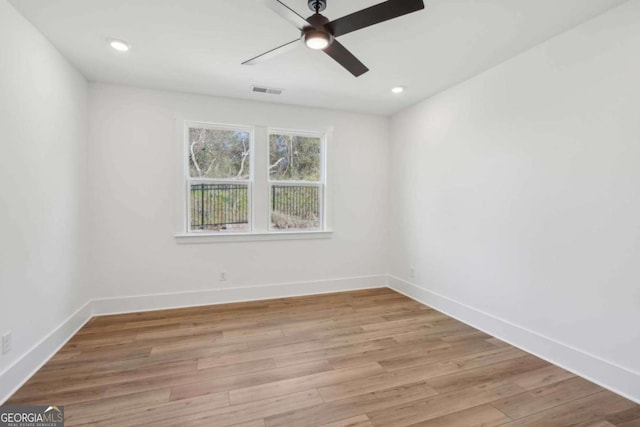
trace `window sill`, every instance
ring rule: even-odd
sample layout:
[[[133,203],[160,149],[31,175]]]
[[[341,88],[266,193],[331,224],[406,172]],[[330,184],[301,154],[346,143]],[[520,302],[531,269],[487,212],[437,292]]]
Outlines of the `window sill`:
[[[241,242],[264,241],[299,240],[324,239],[329,239],[333,236],[333,231],[327,230],[321,231],[290,231],[274,232],[252,233],[184,233],[175,235],[176,243],[181,244],[220,243],[227,242]]]

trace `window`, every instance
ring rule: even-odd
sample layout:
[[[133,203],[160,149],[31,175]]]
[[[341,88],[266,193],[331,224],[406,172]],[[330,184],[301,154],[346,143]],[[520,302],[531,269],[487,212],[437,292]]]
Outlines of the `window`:
[[[185,121],[182,134],[184,139],[184,182],[184,227],[178,237],[185,237],[185,241],[207,241],[198,236],[211,236],[211,241],[315,238],[328,238],[331,234],[326,225],[325,137],[323,133],[277,130],[264,127],[235,126]]]
[[[286,230],[321,229],[323,222],[323,208],[322,204],[324,187],[323,158],[323,150],[322,137],[318,135],[310,135],[294,134],[275,131],[269,134],[269,177],[270,199],[270,230]]]
[[[187,126],[188,169],[187,183],[188,187],[188,232],[216,231],[250,232],[252,168],[251,154],[253,142],[253,133],[251,129],[191,123]]]

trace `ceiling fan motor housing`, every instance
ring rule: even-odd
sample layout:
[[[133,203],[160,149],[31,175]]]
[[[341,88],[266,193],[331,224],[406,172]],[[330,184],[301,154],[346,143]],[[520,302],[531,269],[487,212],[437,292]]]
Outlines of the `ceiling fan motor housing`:
[[[308,5],[309,9],[315,13],[324,11],[326,8],[326,0],[308,0]]]
[[[311,16],[306,19],[306,20],[311,28],[316,28],[314,29],[330,32],[327,29],[326,25],[330,22],[328,18],[323,15],[318,13]]]

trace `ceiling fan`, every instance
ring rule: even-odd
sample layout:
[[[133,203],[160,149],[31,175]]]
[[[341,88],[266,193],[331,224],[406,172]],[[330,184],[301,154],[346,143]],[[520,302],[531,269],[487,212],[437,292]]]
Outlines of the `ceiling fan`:
[[[326,9],[327,0],[307,0],[313,15],[307,18],[303,17],[279,0],[258,0],[263,4],[294,25],[301,33],[301,37],[256,56],[242,63],[244,65],[251,65],[279,54],[294,46],[299,39],[303,40],[307,47],[318,50],[322,50],[356,77],[366,73],[369,69],[340,43],[335,38],[363,28],[424,9],[423,0],[389,0],[332,21],[320,13]]]

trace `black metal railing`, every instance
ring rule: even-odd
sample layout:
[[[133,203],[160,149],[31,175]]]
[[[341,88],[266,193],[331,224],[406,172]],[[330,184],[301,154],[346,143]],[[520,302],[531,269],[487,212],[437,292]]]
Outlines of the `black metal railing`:
[[[320,207],[319,196],[319,187],[303,185],[298,186],[286,185],[271,185],[271,194],[272,225],[276,228],[315,228],[319,226]]]
[[[225,184],[195,183],[190,185],[190,196],[191,230],[226,230],[228,225],[249,224],[248,204],[248,184]],[[311,185],[271,185],[271,194],[272,226],[279,229],[294,229],[317,228],[320,223],[320,187]]]
[[[248,223],[248,186],[245,184],[191,184],[190,188],[191,196],[190,200],[191,218],[191,230],[216,230],[225,229],[227,225]]]

